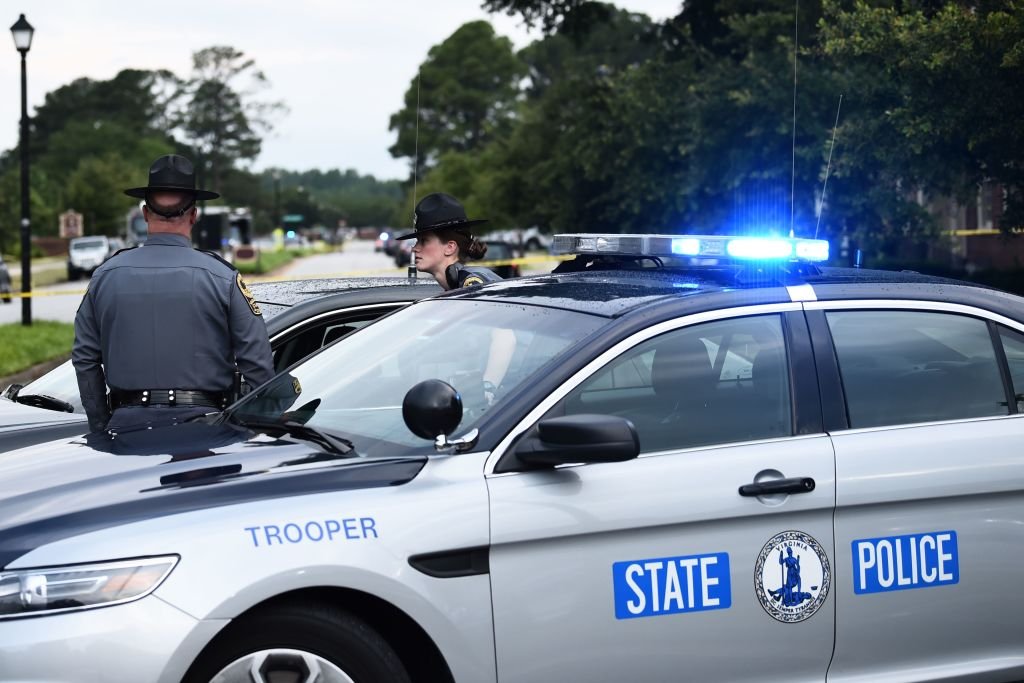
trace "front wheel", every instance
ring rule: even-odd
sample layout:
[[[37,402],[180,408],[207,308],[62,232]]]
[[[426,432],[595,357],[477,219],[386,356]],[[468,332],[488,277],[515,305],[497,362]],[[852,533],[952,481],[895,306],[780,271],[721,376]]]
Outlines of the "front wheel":
[[[259,612],[230,624],[204,651],[193,665],[184,679],[186,683],[283,683],[291,681],[315,681],[325,683],[410,683],[410,679],[397,654],[379,634],[363,621],[340,609],[310,602],[301,602]]]

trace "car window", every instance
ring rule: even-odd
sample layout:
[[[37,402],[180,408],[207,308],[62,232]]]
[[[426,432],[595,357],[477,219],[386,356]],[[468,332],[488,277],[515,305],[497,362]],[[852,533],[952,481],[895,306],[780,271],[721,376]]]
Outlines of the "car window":
[[[826,314],[835,346],[846,400],[850,426],[854,428],[916,423],[1007,414],[1006,398],[987,324],[982,320],[960,315],[918,311],[833,311]]]
[[[358,456],[379,457],[405,454],[410,447],[434,448],[430,442],[415,436],[406,426],[402,417],[404,396],[417,382],[438,378],[451,384],[461,396],[464,417],[456,433],[470,431],[488,411],[497,409],[506,396],[538,374],[580,340],[608,322],[605,318],[566,310],[490,302],[453,300],[422,302],[395,312],[341,343],[303,361],[244,398],[231,411],[235,419],[246,421],[279,420],[286,412],[289,419],[302,420],[310,426],[336,431],[354,442]],[[485,394],[483,374],[489,358],[494,351],[508,352],[503,376],[490,399]],[[499,341],[509,337],[513,344],[507,347]]]
[[[275,372],[280,372],[296,362],[350,333],[367,325],[398,307],[377,308],[370,312],[337,316],[311,323],[291,333],[283,339],[275,342],[275,348],[273,356]]]
[[[549,412],[548,416],[589,413],[616,415],[632,420],[638,431],[642,453],[792,435],[792,425],[787,360],[781,322],[777,315],[748,317],[700,324],[660,335],[635,347],[586,380]]]
[[[1000,326],[1000,333],[1010,373],[1014,393],[1016,397],[1018,412],[1024,412],[1024,334]]]
[[[107,244],[105,240],[101,239],[97,239],[93,240],[76,241],[71,244],[71,250],[80,250],[100,248],[106,248]]]
[[[27,384],[19,391],[19,395],[45,395],[70,403],[74,408],[74,413],[84,413],[84,407],[82,406],[77,379],[71,360],[68,360],[56,368]]]

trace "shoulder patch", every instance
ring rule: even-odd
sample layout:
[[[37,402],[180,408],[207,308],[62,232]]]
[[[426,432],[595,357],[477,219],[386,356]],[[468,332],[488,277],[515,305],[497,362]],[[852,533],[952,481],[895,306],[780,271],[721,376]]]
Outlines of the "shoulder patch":
[[[244,282],[241,273],[236,273],[236,283],[241,293],[246,300],[253,314],[257,316],[261,316],[261,310],[252,293]]]
[[[475,274],[469,274],[463,282],[462,286],[465,287],[478,284],[483,284],[484,280],[479,276]]]

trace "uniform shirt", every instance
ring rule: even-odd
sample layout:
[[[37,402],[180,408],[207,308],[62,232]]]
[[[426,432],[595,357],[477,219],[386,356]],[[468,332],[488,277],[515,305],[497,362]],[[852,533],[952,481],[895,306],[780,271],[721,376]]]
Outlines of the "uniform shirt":
[[[446,269],[446,278],[452,289],[464,287],[502,280],[502,278],[487,268],[475,266],[469,267],[457,262]]]
[[[106,401],[106,385],[113,390],[194,390],[224,393],[232,389],[235,365],[254,387],[273,377],[272,354],[264,319],[237,271],[214,255],[193,249],[187,237],[166,233],[152,234],[143,246],[121,252],[96,269],[76,316],[72,357],[83,403],[93,429],[102,429],[110,417]]]

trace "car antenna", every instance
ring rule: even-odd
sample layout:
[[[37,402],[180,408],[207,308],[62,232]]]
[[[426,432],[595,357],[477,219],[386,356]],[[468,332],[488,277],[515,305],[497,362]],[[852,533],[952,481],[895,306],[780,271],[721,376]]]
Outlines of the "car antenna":
[[[836,118],[833,129],[833,133],[822,191],[819,203],[817,209],[817,219],[814,239],[817,239],[820,226],[821,216],[823,212],[824,206],[825,193],[830,172],[831,161],[834,150],[837,130],[843,96],[841,92],[838,102]]]
[[[797,73],[798,51],[798,34],[799,0],[795,0],[794,22],[793,75],[793,99],[792,132],[792,155],[791,178],[791,215],[789,236],[791,239],[795,236],[794,232],[795,220],[795,176],[796,142],[797,100]]]
[[[416,82],[416,107],[415,130],[414,153],[414,165],[413,169],[414,181],[413,206],[413,229],[415,232],[415,209],[418,199],[417,195],[418,167],[418,131],[420,115],[420,81],[421,69],[418,68]],[[418,274],[415,263],[415,256],[413,255],[410,259],[407,269],[407,277],[411,280],[417,280]]]

